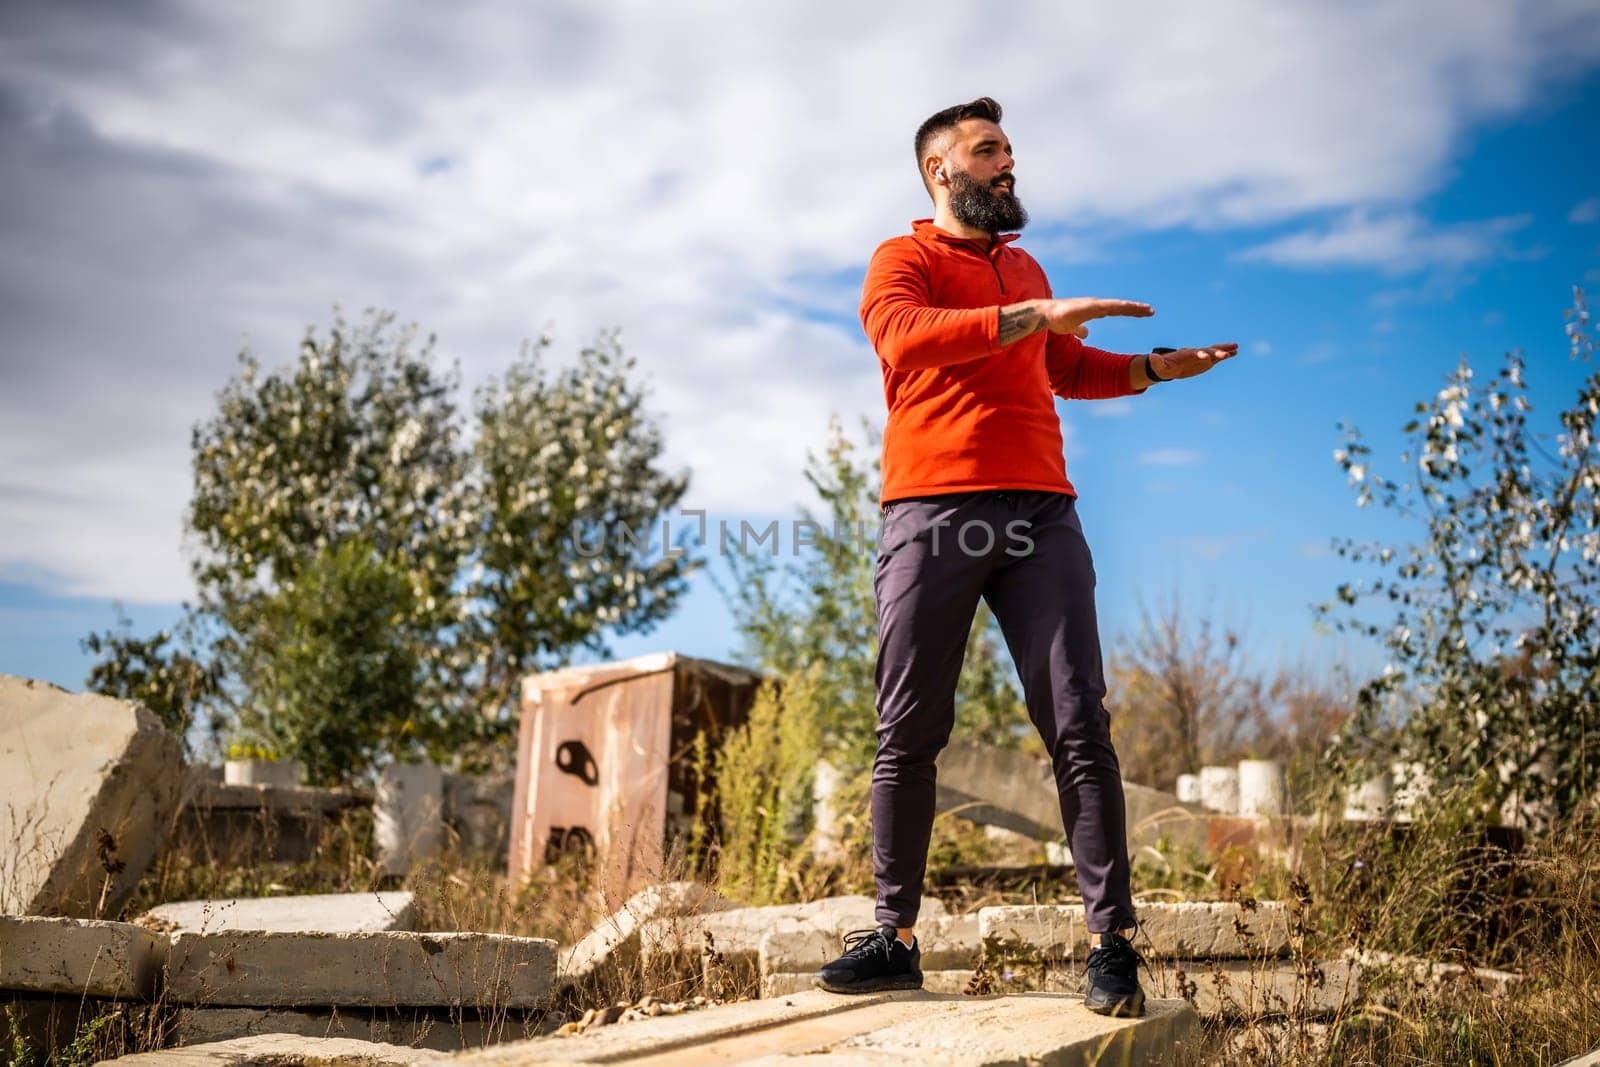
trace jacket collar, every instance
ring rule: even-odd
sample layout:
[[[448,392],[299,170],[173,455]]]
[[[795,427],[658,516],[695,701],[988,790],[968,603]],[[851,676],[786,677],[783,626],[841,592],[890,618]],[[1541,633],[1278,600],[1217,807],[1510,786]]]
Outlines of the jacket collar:
[[[985,251],[997,246],[1007,244],[1020,238],[1020,233],[1004,233],[997,235],[993,243],[986,246],[981,239],[963,237],[949,232],[934,224],[932,217],[912,220],[912,229],[915,236],[926,241],[967,245]]]

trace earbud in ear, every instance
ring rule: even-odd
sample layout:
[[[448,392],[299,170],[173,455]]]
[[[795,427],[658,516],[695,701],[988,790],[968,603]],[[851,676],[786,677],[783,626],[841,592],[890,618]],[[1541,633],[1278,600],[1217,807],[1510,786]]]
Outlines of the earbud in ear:
[[[942,167],[936,168],[935,176],[938,180],[943,181],[947,180]]]

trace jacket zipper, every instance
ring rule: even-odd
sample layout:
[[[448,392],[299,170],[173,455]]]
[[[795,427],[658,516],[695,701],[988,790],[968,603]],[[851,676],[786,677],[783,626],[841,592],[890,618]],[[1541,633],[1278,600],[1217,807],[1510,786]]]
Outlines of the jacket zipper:
[[[985,253],[985,257],[988,261],[993,269],[1002,295],[1006,293],[1003,280],[996,261],[992,253]]]

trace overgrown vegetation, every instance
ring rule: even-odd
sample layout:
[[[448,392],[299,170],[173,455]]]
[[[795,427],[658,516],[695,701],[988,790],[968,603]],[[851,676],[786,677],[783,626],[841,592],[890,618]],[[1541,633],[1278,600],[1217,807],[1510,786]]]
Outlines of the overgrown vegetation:
[[[1339,542],[1341,555],[1378,573],[1376,578],[1340,587],[1337,625],[1380,639],[1391,661],[1384,673],[1361,688],[1355,718],[1343,735],[1340,756],[1354,768],[1388,765],[1391,760],[1419,762],[1436,781],[1472,788],[1484,817],[1538,821],[1566,815],[1592,803],[1600,780],[1600,451],[1595,431],[1600,412],[1600,374],[1585,296],[1577,289],[1566,332],[1571,358],[1585,375],[1573,400],[1542,428],[1531,424],[1524,357],[1515,351],[1483,385],[1465,358],[1438,395],[1416,406],[1417,419],[1407,425],[1403,482],[1381,474],[1357,430],[1335,454],[1363,504],[1375,503],[1421,527],[1421,539],[1407,546]],[[1354,609],[1376,602],[1376,621]]]

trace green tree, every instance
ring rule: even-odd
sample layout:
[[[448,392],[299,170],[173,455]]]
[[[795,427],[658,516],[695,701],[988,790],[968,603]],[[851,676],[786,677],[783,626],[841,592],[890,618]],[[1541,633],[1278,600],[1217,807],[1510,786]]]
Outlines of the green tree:
[[[241,680],[251,699],[239,719],[244,734],[282,756],[303,761],[312,784],[334,784],[372,763],[380,753],[403,754],[422,733],[422,664],[417,650],[423,643],[413,630],[424,617],[416,611],[415,590],[406,572],[361,539],[351,539],[324,548],[260,602],[252,615],[252,629],[241,644]]]
[[[291,365],[269,369],[246,347],[239,368],[193,433],[194,492],[187,515],[199,600],[190,618],[200,636],[188,652],[220,683],[210,702],[242,728],[302,739],[335,738],[345,774],[358,774],[381,751],[420,746],[435,758],[480,762],[502,751],[521,674],[562,663],[580,646],[604,652],[606,634],[647,630],[671,612],[697,562],[678,542],[670,552],[659,545],[651,526],[684,496],[689,476],[659,470],[662,440],[614,332],[583,348],[572,367],[553,372],[543,359],[550,340],[524,345],[501,379],[489,381],[473,404],[477,432],[469,441],[455,398],[460,372],[436,370],[433,335],[418,343],[416,326],[394,327],[394,313],[370,310],[358,325],[348,324],[336,304],[333,326],[324,337],[309,328]],[[320,666],[339,662],[379,685],[391,703],[382,706],[333,685]],[[306,589],[337,595],[343,587],[373,618],[317,616]],[[108,678],[133,669],[138,648],[100,642]],[[412,697],[399,682],[407,662],[415,663]],[[589,530],[617,531],[598,552]],[[302,682],[322,688],[300,699],[289,690]],[[356,715],[363,723],[316,722]]]
[[[1572,358],[1587,369],[1576,396],[1547,430],[1530,426],[1524,359],[1513,351],[1495,376],[1479,386],[1466,359],[1405,430],[1409,444],[1400,461],[1411,469],[1400,483],[1373,470],[1370,449],[1353,428],[1335,455],[1364,506],[1375,502],[1422,527],[1422,538],[1409,546],[1338,541],[1340,555],[1376,570],[1377,578],[1340,586],[1336,603],[1321,608],[1340,628],[1380,639],[1391,661],[1383,674],[1360,689],[1356,716],[1337,750],[1359,767],[1374,754],[1421,762],[1437,783],[1466,785],[1487,813],[1560,816],[1593,801],[1600,778],[1600,649],[1600,456],[1594,432],[1600,409],[1600,382],[1586,302],[1578,289],[1566,332]],[[1375,602],[1374,615],[1360,616],[1357,606]]]
[[[186,752],[191,751],[190,729],[200,715],[200,709],[218,693],[219,681],[215,668],[183,650],[188,643],[172,629],[164,629],[145,639],[133,635],[130,619],[121,616],[117,628],[89,635],[80,642],[83,650],[97,658],[84,681],[86,690],[136,702],[154,713],[182,742]]]
[[[532,669],[561,661],[573,648],[586,647],[606,656],[605,633],[647,630],[670,614],[698,563],[679,540],[667,547],[672,512],[687,490],[688,474],[667,475],[657,471],[664,447],[662,435],[643,410],[644,394],[630,382],[635,368],[613,332],[581,350],[577,364],[553,374],[543,359],[549,338],[527,346],[502,380],[491,381],[477,396],[478,434],[473,457],[478,475],[473,579],[470,583],[480,705],[500,706],[511,698],[518,680]]]
[[[469,465],[452,396],[458,376],[434,371],[431,335],[417,348],[415,326],[393,331],[393,313],[372,313],[353,329],[336,308],[334,326],[325,340],[308,330],[292,367],[267,370],[247,347],[240,355],[240,372],[219,392],[216,412],[192,431],[194,487],[186,524],[197,548],[192,563],[202,611],[215,638],[213,653],[237,712],[261,703],[247,683],[246,660],[257,655],[246,644],[265,639],[266,602],[322,554],[345,541],[359,541],[401,571],[411,585],[415,658],[425,664],[429,702],[460,724],[469,710],[461,708],[459,642],[451,639],[464,608],[454,587],[470,549]]]

